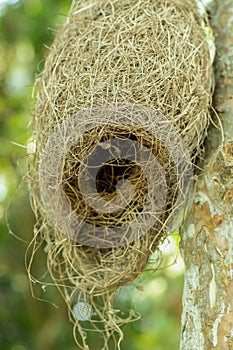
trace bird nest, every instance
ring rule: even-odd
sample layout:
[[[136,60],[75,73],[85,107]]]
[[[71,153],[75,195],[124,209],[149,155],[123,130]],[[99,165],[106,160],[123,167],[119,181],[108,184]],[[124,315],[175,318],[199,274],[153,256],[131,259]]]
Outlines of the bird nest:
[[[34,135],[36,150],[30,166],[30,190],[32,203],[38,222],[35,227],[34,250],[45,240],[49,271],[69,307],[70,317],[78,331],[74,334],[81,348],[88,349],[86,334],[87,329],[100,331],[103,339],[102,348],[108,349],[109,340],[115,342],[115,348],[119,348],[123,335],[120,326],[140,317],[132,311],[126,313],[115,310],[115,297],[117,289],[133,282],[143,271],[147,265],[151,254],[158,249],[158,245],[174,227],[178,226],[187,205],[187,192],[191,193],[193,166],[201,148],[207,132],[212,89],[212,65],[207,38],[203,29],[204,18],[199,14],[196,4],[192,0],[160,1],[118,0],[108,1],[99,0],[91,2],[80,1],[72,7],[66,22],[58,33],[46,60],[44,70],[39,82],[34,118]]]

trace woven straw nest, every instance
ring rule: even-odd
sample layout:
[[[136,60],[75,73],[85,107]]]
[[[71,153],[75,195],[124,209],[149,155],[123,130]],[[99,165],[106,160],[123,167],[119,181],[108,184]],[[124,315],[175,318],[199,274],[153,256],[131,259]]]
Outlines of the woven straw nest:
[[[43,239],[47,244],[48,269],[68,304],[71,318],[78,330],[77,341],[82,348],[88,349],[85,332],[87,328],[103,330],[103,348],[108,348],[108,339],[115,339],[118,348],[123,335],[120,326],[138,317],[134,312],[123,315],[114,310],[114,293],[118,287],[131,283],[141,274],[159,243],[167,233],[184,202],[187,176],[191,176],[190,165],[200,153],[209,122],[209,107],[211,100],[212,72],[209,48],[203,28],[203,20],[192,0],[159,1],[139,0],[91,1],[80,1],[73,6],[66,22],[58,34],[49,52],[39,84],[34,119],[34,134],[36,150],[30,169],[31,194],[33,207],[39,220],[35,228],[34,250]]]

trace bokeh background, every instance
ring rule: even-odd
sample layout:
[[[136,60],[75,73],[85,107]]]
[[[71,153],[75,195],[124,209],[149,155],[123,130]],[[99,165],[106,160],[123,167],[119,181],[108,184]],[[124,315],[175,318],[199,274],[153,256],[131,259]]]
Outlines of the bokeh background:
[[[27,170],[27,153],[31,152],[30,141],[30,117],[33,112],[34,101],[32,97],[33,86],[37,75],[43,70],[44,59],[57,30],[65,19],[72,0],[0,0],[0,350],[73,350],[77,349],[72,336],[72,326],[68,320],[66,307],[55,287],[42,285],[44,280],[49,281],[49,277],[46,273],[46,256],[43,250],[37,254],[33,269],[33,273],[42,283],[33,283],[35,298],[33,298],[25,266],[25,256],[28,245],[33,235],[34,216],[30,208],[29,197],[24,178]],[[130,286],[122,290],[119,295],[119,301],[126,307],[132,305],[143,315],[141,320],[125,328],[125,340],[121,350],[175,350],[179,348],[181,305],[183,278],[183,263],[178,254],[178,237],[174,235],[161,246],[162,256],[162,264],[158,271],[148,270],[140,279],[140,287]],[[90,336],[91,349],[95,349],[98,339],[98,335]]]

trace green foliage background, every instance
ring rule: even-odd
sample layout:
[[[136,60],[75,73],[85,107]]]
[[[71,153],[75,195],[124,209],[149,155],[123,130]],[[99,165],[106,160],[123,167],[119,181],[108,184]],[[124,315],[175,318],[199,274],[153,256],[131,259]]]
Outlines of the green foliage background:
[[[47,300],[48,302],[36,300],[32,297],[25,268],[25,255],[28,243],[32,237],[34,220],[33,214],[30,208],[27,189],[22,179],[26,171],[26,145],[30,137],[30,114],[33,109],[32,91],[35,78],[35,74],[42,71],[47,48],[51,43],[57,30],[68,12],[71,2],[66,0],[0,0],[0,350],[71,350],[78,349],[74,342],[72,335],[72,326],[68,321],[66,308],[57,290],[53,287],[43,288],[43,284],[38,283],[33,286],[36,297]],[[127,287],[120,294],[120,302],[127,307],[133,304],[136,309],[142,313],[142,320],[125,328],[125,340],[121,350],[171,350],[178,349],[179,345],[181,305],[181,299],[183,278],[182,273],[172,273],[171,269],[162,268],[156,272],[146,272],[142,279],[142,288]],[[49,277],[46,273],[46,257],[43,251],[37,255],[33,270],[40,280],[49,282]],[[95,349],[101,336],[89,335],[91,349]],[[162,263],[165,267],[175,258],[166,253]],[[11,235],[6,222],[6,214],[11,231]],[[50,303],[55,303],[59,308],[54,308]]]

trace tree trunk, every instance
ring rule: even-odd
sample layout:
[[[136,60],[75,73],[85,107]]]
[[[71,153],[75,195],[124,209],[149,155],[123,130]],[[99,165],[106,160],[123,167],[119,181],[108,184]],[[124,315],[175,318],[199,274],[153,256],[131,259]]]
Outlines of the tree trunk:
[[[216,89],[214,99],[214,106],[221,120],[223,130],[212,127],[209,132],[206,144],[206,162],[204,170],[197,180],[192,210],[182,228],[181,252],[186,266],[183,301],[182,328],[180,350],[233,349],[233,0],[215,0],[211,6],[211,24],[214,31],[217,51],[215,67],[216,73]]]

